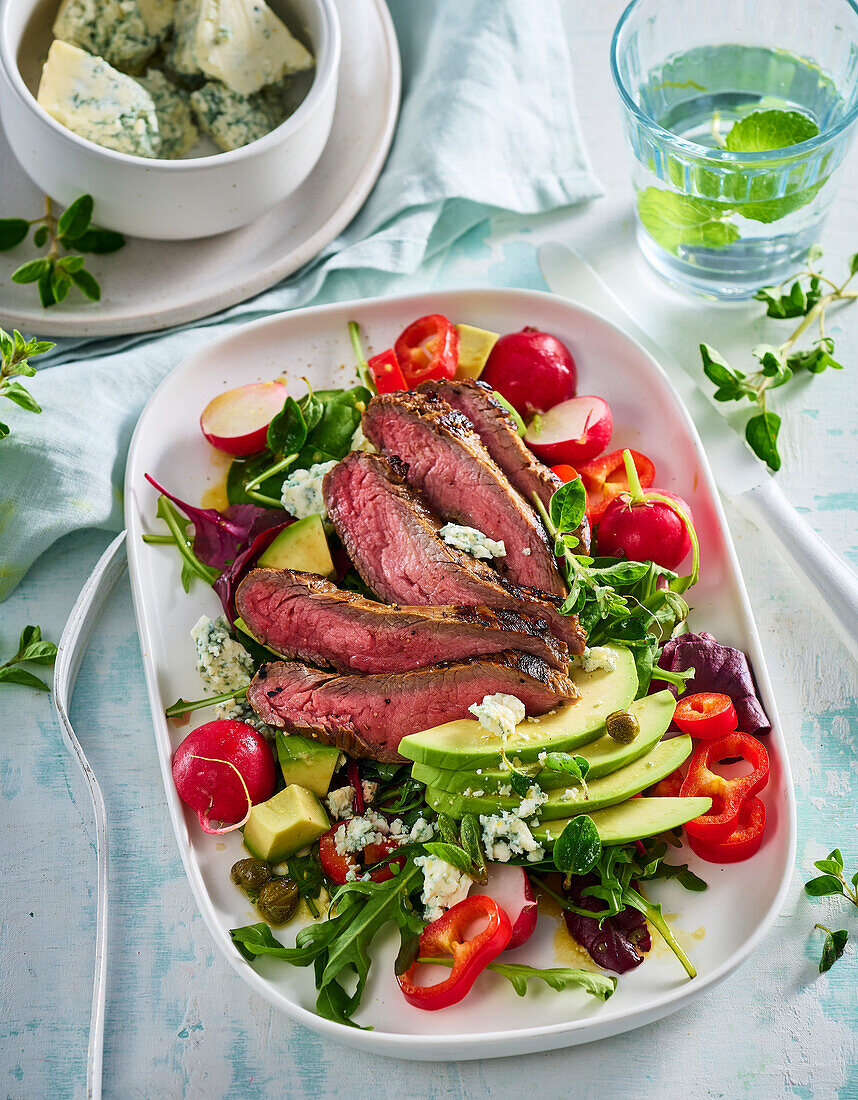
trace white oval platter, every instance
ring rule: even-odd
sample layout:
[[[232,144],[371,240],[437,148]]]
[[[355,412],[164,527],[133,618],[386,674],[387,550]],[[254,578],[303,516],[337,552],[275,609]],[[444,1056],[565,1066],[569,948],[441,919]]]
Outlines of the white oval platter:
[[[313,307],[257,321],[213,342],[177,367],[149,400],[133,436],[126,472],[126,518],[132,588],[166,797],[188,878],[209,930],[232,966],[250,986],[289,1016],[324,1035],[378,1054],[426,1060],[478,1058],[536,1052],[595,1040],[640,1026],[682,1008],[733,972],[760,941],[783,904],[794,860],[795,803],[784,739],[751,609],[713,479],[694,426],[662,369],[639,345],[595,313],[551,295],[515,290],[473,290]],[[614,997],[602,1004],[575,990],[559,993],[540,986],[520,1000],[502,978],[487,975],[461,1004],[441,1012],[425,1012],[405,1004],[392,975],[396,943],[380,939],[373,948],[374,964],[357,1022],[374,1030],[354,1030],[315,1016],[312,972],[267,959],[251,967],[233,948],[227,930],[259,919],[229,877],[230,866],[243,853],[239,834],[207,837],[178,799],[169,773],[172,753],[191,727],[172,729],[164,719],[164,708],[176,699],[202,696],[189,630],[202,612],[214,617],[220,608],[215,594],[196,581],[188,597],[180,587],[178,558],[169,546],[143,544],[141,534],[159,529],[154,516],[157,495],[142,477],[147,471],[182,498],[196,502],[223,477],[225,464],[201,437],[197,420],[204,404],[226,388],[285,374],[302,393],[304,376],[317,388],[353,384],[355,371],[346,328],[349,319],[360,321],[372,351],[384,350],[408,322],[431,311],[502,333],[530,324],[554,333],[568,344],[579,366],[579,393],[597,393],[609,400],[614,416],[613,448],[625,444],[646,452],[656,464],[658,486],[678,492],[691,503],[702,548],[701,581],[691,594],[691,625],[745,651],[751,660],[763,702],[775,729],[768,740],[773,765],[764,795],[769,819],[763,846],[753,859],[724,868],[701,862],[686,849],[676,853],[710,884],[706,892],[690,893],[672,883],[653,888],[699,972],[690,982],[674,957],[654,936],[654,950],[639,968],[621,977]],[[533,938],[515,954],[515,961],[542,966],[579,964],[558,921],[544,915]],[[277,935],[290,944],[295,932],[289,927]]]

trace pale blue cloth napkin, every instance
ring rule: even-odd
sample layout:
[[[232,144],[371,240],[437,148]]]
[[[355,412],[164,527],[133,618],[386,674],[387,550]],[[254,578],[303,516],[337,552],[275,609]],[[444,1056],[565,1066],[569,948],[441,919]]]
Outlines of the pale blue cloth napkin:
[[[524,215],[544,212],[600,194],[586,156],[575,111],[571,67],[559,10],[554,0],[523,4],[520,0],[390,0],[402,55],[403,101],[395,141],[383,173],[358,218],[315,261],[278,286],[219,315],[164,335],[99,341],[64,341],[28,386],[44,409],[41,416],[21,412],[4,401],[3,415],[13,434],[0,443],[0,600],[14,588],[35,559],[64,534],[87,526],[118,530],[123,525],[121,489],[125,458],[133,427],[149,395],[165,374],[195,349],[234,324],[310,302],[379,296],[400,276],[411,273],[497,209]]]

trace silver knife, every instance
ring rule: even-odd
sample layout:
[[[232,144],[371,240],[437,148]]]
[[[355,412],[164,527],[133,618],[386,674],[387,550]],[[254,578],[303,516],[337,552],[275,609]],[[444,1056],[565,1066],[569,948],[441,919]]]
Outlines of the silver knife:
[[[640,327],[591,265],[571,249],[560,243],[547,243],[539,249],[539,264],[551,292],[593,309],[641,344],[664,368],[681,397],[698,430],[720,491],[739,511],[773,541],[799,575],[813,585],[823,601],[823,609],[854,656],[858,658],[858,576],[816,534],[787,500],[777,483],[698,386],[696,381]]]

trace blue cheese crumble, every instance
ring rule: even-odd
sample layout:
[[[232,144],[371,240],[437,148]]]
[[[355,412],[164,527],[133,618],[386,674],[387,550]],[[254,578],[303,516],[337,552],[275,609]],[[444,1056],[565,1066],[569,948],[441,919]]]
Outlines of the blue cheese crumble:
[[[612,672],[616,670],[616,655],[610,648],[597,646],[590,648],[586,647],[581,655],[573,658],[572,663],[573,667],[581,668],[584,672],[589,673],[601,670]]]
[[[196,647],[198,670],[204,682],[218,694],[238,690],[248,685],[254,674],[253,659],[244,647],[230,636],[227,621],[222,615],[213,621],[204,614],[190,631]]]
[[[332,818],[339,821],[352,819],[354,815],[352,810],[355,792],[354,786],[347,785],[330,792],[325,800],[328,809]]]
[[[136,0],[62,0],[52,30],[56,38],[100,57],[116,68],[125,71],[139,71],[155,51],[166,31],[153,34]]]
[[[544,849],[534,838],[528,825],[516,811],[504,811],[499,815],[481,815],[479,820],[482,828],[482,837],[486,856],[490,861],[504,863],[508,862],[515,856],[523,856],[530,862],[537,862],[543,859],[545,854]]]
[[[505,545],[503,541],[497,541],[490,538],[475,528],[451,523],[447,523],[441,528],[439,533],[444,541],[452,547],[470,554],[474,557],[483,560],[488,560],[506,556]]]
[[[322,493],[323,477],[337,464],[336,460],[312,465],[309,469],[295,470],[284,479],[280,498],[284,508],[296,518],[301,519],[313,514],[320,514],[324,520],[328,517]]]
[[[421,897],[424,908],[424,918],[430,922],[438,919],[448,909],[462,900],[467,896],[473,881],[471,877],[434,855],[429,854],[415,858],[415,864],[422,869],[424,881]]]
[[[526,713],[523,703],[516,697],[502,693],[484,696],[481,703],[471,705],[468,709],[477,719],[482,728],[506,741],[515,731],[517,725],[524,720]]]
[[[283,121],[285,116],[271,99],[262,94],[245,96],[220,83],[211,81],[191,93],[190,102],[200,127],[222,151],[230,151],[247,145],[266,135]]]
[[[160,71],[152,69],[143,77],[137,78],[139,82],[152,98],[157,118],[160,140],[159,157],[167,159],[176,159],[188,152],[196,142],[199,136],[191,111],[188,93],[172,84]]]

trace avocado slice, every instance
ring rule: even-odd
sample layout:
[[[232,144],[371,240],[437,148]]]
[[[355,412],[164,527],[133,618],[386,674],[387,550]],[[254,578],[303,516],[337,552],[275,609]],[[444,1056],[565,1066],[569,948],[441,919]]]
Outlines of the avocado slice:
[[[550,792],[549,800],[539,807],[539,817],[543,821],[568,817],[597,810],[622,802],[647,788],[675,770],[692,752],[692,743],[690,737],[683,735],[660,743],[648,754],[612,773],[588,783],[586,787],[568,784],[565,788]],[[458,820],[467,813],[486,816],[507,811],[516,811],[522,801],[519,796],[484,795],[446,792],[427,787],[427,801],[437,810],[443,810]]]
[[[297,784],[291,784],[265,802],[253,806],[248,820],[244,828],[244,843],[251,855],[268,862],[277,862],[289,856],[317,839],[330,828],[329,819],[316,794]]]
[[[601,669],[588,673],[576,668],[570,670],[570,676],[581,695],[578,700],[541,717],[521,723],[506,744],[508,758],[533,763],[541,751],[572,751],[600,737],[606,717],[614,711],[628,708],[637,694],[638,682],[633,655],[628,648],[608,645],[615,657],[616,667],[610,672]],[[400,755],[417,763],[450,770],[473,770],[484,765],[496,769],[500,760],[501,739],[483,729],[475,719],[460,719],[403,738],[398,747]]]
[[[636,700],[627,708],[638,718],[640,733],[630,744],[620,744],[605,733],[589,744],[575,751],[591,764],[587,778],[589,782],[616,771],[649,752],[658,742],[669,727],[677,702],[670,692],[666,690]],[[452,793],[482,789],[488,796],[509,783],[509,772],[498,769],[472,769],[457,771],[436,768],[423,764],[413,764],[411,777],[427,786]],[[545,769],[535,777],[534,782],[544,790],[552,790],[569,786],[564,774]]]
[[[465,324],[455,325],[459,338],[459,349],[458,364],[455,377],[459,379],[478,379],[482,372],[493,348],[499,337],[498,333]]]
[[[306,572],[328,577],[334,575],[334,567],[320,514],[312,514],[294,522],[279,533],[258,559],[258,566],[279,569],[288,569],[298,572]]]
[[[276,737],[278,759],[286,786],[297,784],[321,797],[327,794],[332,776],[340,757],[340,749],[296,734],[287,736],[278,730]]]
[[[707,812],[711,807],[711,799],[707,797],[654,797],[650,798],[633,798],[619,804],[594,812],[590,815],[598,830],[602,843],[607,846],[628,843],[663,833]],[[563,831],[570,819],[560,819],[543,822],[531,828],[532,834],[539,843],[550,847]]]

